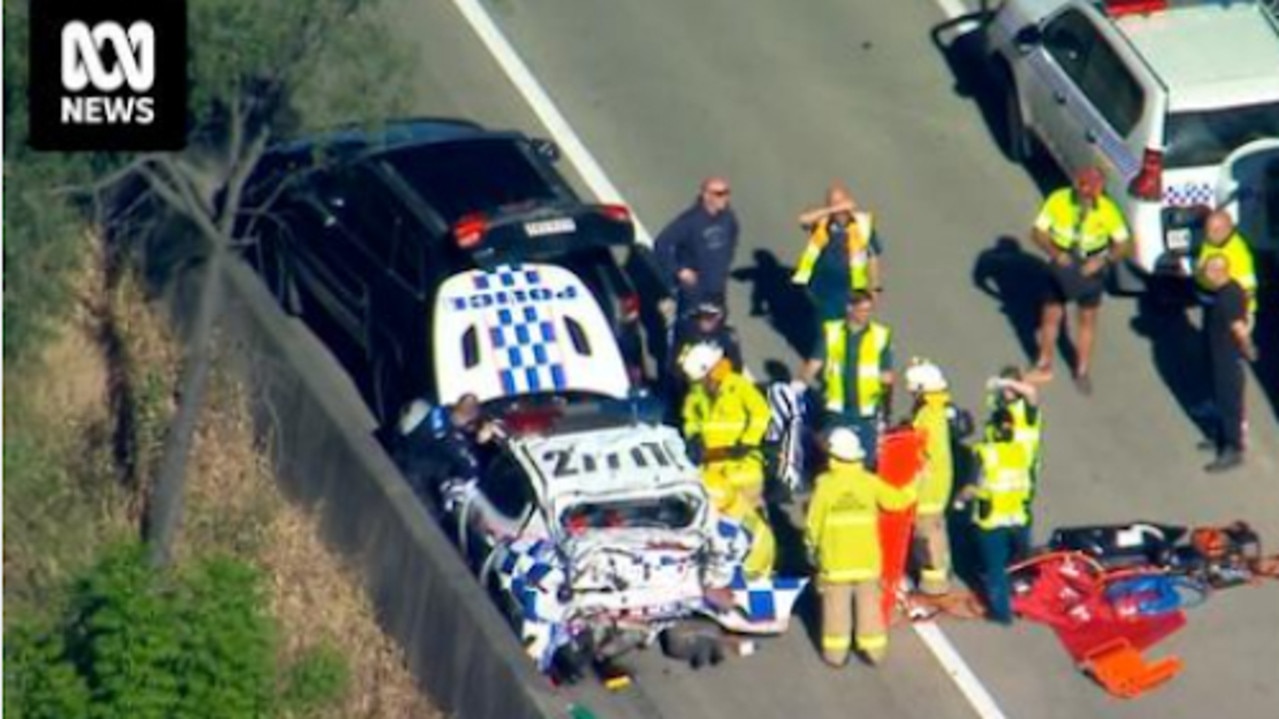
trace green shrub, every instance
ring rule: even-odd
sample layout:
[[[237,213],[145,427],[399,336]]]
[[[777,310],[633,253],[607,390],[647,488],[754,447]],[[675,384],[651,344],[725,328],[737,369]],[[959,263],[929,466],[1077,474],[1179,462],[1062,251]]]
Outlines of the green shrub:
[[[305,716],[313,713],[325,706],[338,702],[346,692],[350,681],[350,671],[345,657],[332,645],[320,644],[303,654],[288,670],[281,697],[281,708],[294,715]]]

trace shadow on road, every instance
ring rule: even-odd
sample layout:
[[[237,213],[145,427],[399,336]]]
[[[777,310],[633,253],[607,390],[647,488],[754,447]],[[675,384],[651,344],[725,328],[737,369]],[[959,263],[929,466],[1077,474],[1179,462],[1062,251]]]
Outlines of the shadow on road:
[[[999,237],[992,247],[980,253],[973,267],[972,282],[982,292],[1001,303],[1001,311],[1008,320],[1028,361],[1034,361],[1037,351],[1037,330],[1044,285],[1047,281],[1047,267],[1041,258],[1024,250],[1018,240],[1009,236]]]
[[[1210,432],[1211,415],[1206,356],[1203,350],[1203,341],[1199,330],[1190,323],[1186,304],[1161,301],[1151,292],[1137,299],[1137,314],[1129,323],[1136,334],[1149,340],[1153,362],[1157,372],[1188,418],[1206,435]]]
[[[771,251],[760,249],[753,253],[754,266],[733,271],[732,276],[736,281],[752,283],[750,301],[750,316],[766,318],[771,327],[781,335],[797,352],[804,354],[810,351],[816,340],[816,309],[804,288],[795,285],[791,282],[792,268],[782,264]]]
[[[1275,417],[1279,420],[1279,257],[1274,254],[1261,254],[1258,258],[1258,267],[1260,288],[1257,316],[1253,336],[1260,355],[1259,361],[1253,365],[1254,376],[1264,395],[1268,400]]]
[[[964,15],[935,26],[930,33],[931,42],[945,61],[955,80],[952,88],[957,96],[972,100],[980,113],[993,142],[1002,150],[1008,148],[1009,113],[1007,106],[1009,87],[1007,80],[995,72],[987,58],[983,40],[984,26],[992,15],[991,11],[983,10]],[[1043,194],[1069,183],[1045,152],[1036,152],[1034,156],[1023,168]]]

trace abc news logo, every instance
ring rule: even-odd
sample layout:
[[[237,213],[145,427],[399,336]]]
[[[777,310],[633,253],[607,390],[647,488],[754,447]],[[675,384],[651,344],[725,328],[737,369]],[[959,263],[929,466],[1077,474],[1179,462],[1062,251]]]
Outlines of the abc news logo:
[[[185,3],[181,0],[115,0],[111,4],[66,0],[31,4],[31,144],[41,150],[174,150],[183,147],[186,127],[186,28]]]
[[[155,82],[155,33],[152,25],[144,21],[133,22],[127,30],[117,22],[101,22],[91,28],[85,23],[77,20],[64,25],[61,40],[61,76],[63,88],[71,94],[61,97],[60,111],[61,122],[68,124],[99,124],[136,123],[142,125],[151,125],[155,118],[154,98],[148,94]],[[105,93],[114,93],[126,84],[132,95],[106,95],[78,94],[89,88]],[[104,60],[108,50],[112,52],[115,62],[111,67]]]

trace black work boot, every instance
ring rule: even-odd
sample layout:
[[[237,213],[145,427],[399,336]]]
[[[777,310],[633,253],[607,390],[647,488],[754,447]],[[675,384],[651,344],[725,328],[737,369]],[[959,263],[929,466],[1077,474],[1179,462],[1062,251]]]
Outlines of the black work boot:
[[[1238,467],[1242,465],[1244,460],[1244,455],[1238,448],[1225,448],[1213,461],[1204,467],[1204,471],[1210,473],[1221,473]]]

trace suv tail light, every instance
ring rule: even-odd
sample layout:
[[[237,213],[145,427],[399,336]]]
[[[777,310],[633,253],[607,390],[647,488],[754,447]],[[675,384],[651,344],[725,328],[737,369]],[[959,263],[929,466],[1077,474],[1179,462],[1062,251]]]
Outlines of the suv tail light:
[[[1146,14],[1166,10],[1168,6],[1168,0],[1105,0],[1105,7],[1107,14],[1111,17],[1117,17],[1136,14]]]
[[[615,204],[605,204],[599,206],[599,211],[612,221],[629,223],[631,220],[631,214],[629,210],[625,205]]]
[[[473,213],[462,216],[454,225],[453,230],[457,246],[462,249],[471,249],[480,243],[487,229],[487,220],[481,213]]]
[[[1130,195],[1138,199],[1150,201],[1160,201],[1162,197],[1162,174],[1163,152],[1155,150],[1147,149],[1143,153],[1140,171],[1129,184],[1128,191]]]
[[[639,316],[641,308],[641,302],[638,294],[626,294],[621,297],[619,303],[620,309],[620,313],[622,321],[631,321],[635,319]]]

